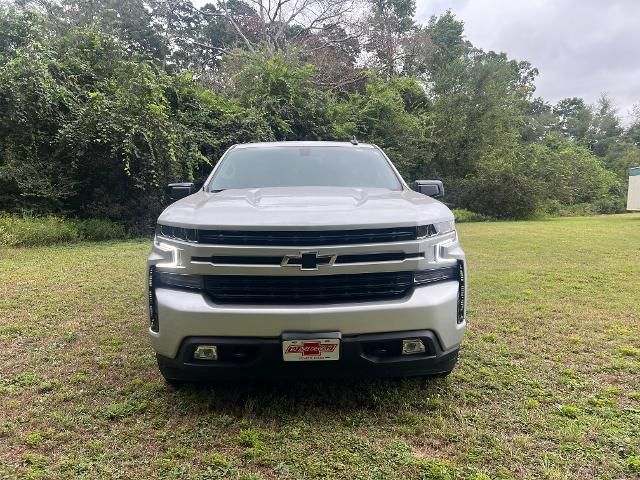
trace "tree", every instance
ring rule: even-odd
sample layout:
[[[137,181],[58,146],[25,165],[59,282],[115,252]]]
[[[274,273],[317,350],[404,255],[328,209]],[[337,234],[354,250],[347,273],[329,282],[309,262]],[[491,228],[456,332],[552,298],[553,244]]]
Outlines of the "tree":
[[[367,30],[366,49],[374,55],[373,65],[377,67],[379,73],[383,74],[388,78],[401,71],[407,59],[407,41],[415,26],[413,19],[415,11],[415,0],[370,0],[369,5],[371,12],[367,20]]]
[[[559,121],[558,117],[554,112],[553,108],[550,104],[540,97],[538,97],[529,102],[525,108],[526,124],[523,129],[522,137],[525,142],[537,142],[542,140],[550,133],[559,129]]]
[[[254,112],[264,119],[270,130],[269,140],[325,140],[349,138],[354,132],[344,125],[347,120],[334,95],[327,91],[314,88],[314,66],[300,62],[297,58],[279,53],[270,58],[243,57],[229,60],[228,71],[233,71],[231,85],[227,92],[249,111]]]
[[[544,198],[548,200],[554,199],[565,205],[594,202],[606,196],[613,189],[618,187],[618,181],[612,173],[606,169],[605,164],[585,147],[561,137],[556,134],[552,134],[545,138],[541,143],[528,146],[526,151],[535,176],[541,180],[545,187]]]
[[[632,119],[629,125],[624,134],[626,140],[631,143],[640,149],[640,104],[636,104],[633,108],[632,115]]]
[[[150,227],[163,204],[163,185],[170,180],[203,180],[225,149],[236,142],[303,139],[346,140],[355,134],[359,140],[379,144],[389,154],[408,181],[421,177],[442,178],[447,184],[447,203],[496,216],[522,218],[544,209],[588,203],[591,209],[609,212],[620,208],[627,167],[640,163],[640,111],[625,130],[611,102],[605,95],[594,108],[578,98],[563,99],[554,106],[533,95],[537,71],[529,62],[513,60],[503,53],[480,50],[464,39],[464,24],[449,11],[421,26],[414,22],[414,0],[370,0],[361,3],[324,0],[223,0],[197,8],[188,0],[22,0],[0,6],[0,210],[107,217],[140,232]]]
[[[5,210],[28,209],[38,212],[59,211],[63,209],[64,201],[74,194],[76,185],[73,174],[73,165],[63,166],[64,160],[55,140],[61,124],[65,123],[74,95],[54,77],[48,50],[27,47],[19,50],[0,70],[0,192],[0,208]]]
[[[144,0],[61,0],[57,2],[53,0],[43,0],[44,7],[50,20],[49,27],[57,30],[58,36],[64,37],[66,31],[77,29],[90,29],[99,31],[104,35],[114,38],[118,43],[122,54],[131,59],[136,58],[146,60],[152,60],[162,63],[169,51],[168,44],[155,27],[152,14]]]
[[[521,62],[509,61],[505,55],[492,52],[470,52],[471,54],[455,60],[456,68],[439,70],[434,79],[433,90],[436,94],[433,103],[434,128],[430,131],[434,144],[433,173],[448,180],[454,187],[453,192],[460,189],[455,187],[457,181],[476,171],[478,166],[489,153],[509,155],[515,150],[525,124],[524,111],[532,91],[531,84],[534,71]]]
[[[414,79],[396,79],[388,84],[380,76],[372,75],[368,78],[365,93],[352,96],[356,127],[357,137],[371,143],[375,143],[384,149],[400,170],[410,180],[419,171],[424,171],[430,160],[430,154],[427,148],[428,141],[427,134],[428,115],[425,111],[424,97],[420,98],[420,87]]]
[[[432,16],[428,23],[427,30],[436,49],[433,61],[434,68],[433,73],[437,75],[439,71],[445,69],[454,64],[464,55],[468,48],[468,46],[463,37],[464,25],[462,21],[456,19],[454,14],[449,9],[445,14],[438,17]]]
[[[1,188],[0,209],[12,211],[27,209],[41,213],[49,212],[108,218],[126,223],[135,231],[145,231],[152,226],[163,205],[164,184],[177,179],[193,180],[204,174],[228,146],[237,142],[266,138],[271,134],[268,125],[238,104],[219,97],[197,85],[191,75],[167,75],[152,61],[129,61],[130,51],[114,35],[100,33],[89,27],[75,27],[51,39],[41,36],[38,42],[13,51],[0,72],[0,180]]]
[[[319,31],[308,34],[301,40],[302,44],[300,57],[302,61],[314,65],[315,69],[315,85],[321,88],[329,88],[340,91],[349,92],[359,87],[361,88],[365,78],[364,68],[357,68],[356,63],[361,52],[360,44],[356,36],[352,36],[340,26],[329,26]]]
[[[553,113],[558,116],[559,122],[558,127],[561,134],[569,138],[583,143],[587,141],[592,126],[593,114],[589,106],[581,98],[573,97],[560,100],[553,108]]]
[[[627,184],[628,172],[629,168],[640,166],[640,148],[635,144],[625,141],[617,141],[609,146],[607,153],[603,160],[609,169],[617,175],[620,180]]]
[[[604,157],[611,146],[621,135],[623,131],[616,107],[606,94],[602,94],[596,105],[592,122],[592,131],[589,137],[589,147],[598,157]]]
[[[258,0],[218,0],[214,7],[210,6],[199,11],[204,15],[210,17],[222,17],[244,48],[254,53],[263,48],[270,56],[292,44],[299,45],[306,36],[335,26],[344,26],[348,24],[347,20],[354,11],[354,0],[276,0],[272,1]],[[342,39],[333,39],[331,44],[341,41],[347,41],[351,38],[348,36]]]

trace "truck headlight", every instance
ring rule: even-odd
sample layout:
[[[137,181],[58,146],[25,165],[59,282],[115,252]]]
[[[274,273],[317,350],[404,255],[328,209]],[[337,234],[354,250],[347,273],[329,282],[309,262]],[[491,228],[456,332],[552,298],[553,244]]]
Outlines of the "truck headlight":
[[[426,225],[420,225],[415,228],[416,239],[419,240],[424,239],[437,234],[434,224],[428,224]]]
[[[198,230],[196,229],[157,224],[156,227],[156,236],[162,238],[171,239],[194,243],[198,242]]]
[[[438,223],[422,225],[415,227],[415,235],[417,240],[420,240],[438,235],[441,235],[455,231],[455,220],[439,222]]]
[[[438,235],[440,235],[448,233],[455,231],[455,221],[453,220],[449,220],[451,221],[438,222],[434,224],[435,229]]]

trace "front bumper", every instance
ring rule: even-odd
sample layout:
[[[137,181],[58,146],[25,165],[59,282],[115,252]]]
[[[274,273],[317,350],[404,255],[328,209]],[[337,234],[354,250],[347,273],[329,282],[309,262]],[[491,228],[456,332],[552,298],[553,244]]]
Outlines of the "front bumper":
[[[158,355],[158,365],[167,379],[187,381],[203,381],[217,379],[262,378],[285,378],[382,376],[387,377],[426,375],[435,375],[450,372],[457,361],[459,345],[444,351],[433,331],[427,330],[342,336],[340,359],[335,361],[295,362],[285,362],[282,358],[281,338],[233,337],[189,337],[183,341],[175,358]],[[214,344],[218,346],[221,355],[218,361],[201,361],[193,359],[193,352],[198,344]],[[421,338],[427,350],[422,354],[402,356],[399,349],[403,338]]]
[[[371,333],[428,330],[433,332],[442,350],[447,351],[461,344],[466,322],[457,323],[459,284],[456,280],[416,287],[405,297],[391,300],[338,304],[304,305],[222,305],[213,303],[206,295],[200,292],[159,287],[155,291],[159,324],[159,331],[148,330],[155,352],[166,358],[176,358],[183,341],[190,337],[246,337],[279,338],[283,332],[339,332],[345,337]]]

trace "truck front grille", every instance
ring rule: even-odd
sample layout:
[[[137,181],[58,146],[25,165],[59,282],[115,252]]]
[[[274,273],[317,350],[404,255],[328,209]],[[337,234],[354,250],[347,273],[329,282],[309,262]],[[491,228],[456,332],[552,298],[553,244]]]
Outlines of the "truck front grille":
[[[334,263],[339,264],[368,263],[391,262],[398,262],[410,259],[417,259],[424,258],[424,252],[407,253],[403,252],[388,252],[386,253],[374,253],[337,255]],[[210,263],[214,265],[281,265],[285,256],[240,256],[214,255],[207,257],[191,257],[191,262],[206,263]]]
[[[430,226],[426,226],[425,232],[417,232],[418,227],[403,227],[379,229],[335,230],[307,231],[266,231],[202,230],[198,231],[199,243],[204,244],[262,246],[306,246],[343,245],[398,242],[415,240],[418,236],[433,233]]]
[[[241,303],[250,304],[279,303],[284,304],[299,303],[347,302],[396,298],[404,296],[413,285],[413,272],[385,272],[380,273],[316,276],[254,276],[212,275],[204,277],[204,289],[216,303]]]

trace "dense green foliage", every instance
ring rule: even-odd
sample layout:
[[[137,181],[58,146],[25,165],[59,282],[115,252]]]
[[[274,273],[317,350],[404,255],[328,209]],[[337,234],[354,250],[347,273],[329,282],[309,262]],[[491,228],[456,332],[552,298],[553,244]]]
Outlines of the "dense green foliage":
[[[433,176],[447,183],[447,203],[497,218],[524,218],[541,211],[556,213],[576,205],[588,205],[600,212],[618,211],[623,203],[626,169],[640,162],[640,111],[628,129],[623,128],[611,102],[605,97],[594,107],[575,97],[551,105],[533,96],[536,68],[498,53],[479,50],[464,39],[463,24],[449,12],[421,26],[413,21],[415,6],[411,0],[360,0],[371,14],[359,22],[346,21],[345,3],[305,0],[316,17],[294,15],[288,22],[255,9],[253,1],[233,0],[197,9],[187,0],[148,2],[141,0],[66,0],[33,2],[25,0],[0,6],[0,211],[104,218],[120,222],[137,231],[149,230],[163,205],[163,187],[171,181],[202,180],[228,146],[241,141],[356,138],[382,146],[409,181]],[[317,15],[319,5],[329,10]]]

